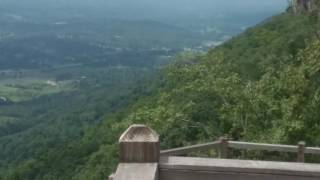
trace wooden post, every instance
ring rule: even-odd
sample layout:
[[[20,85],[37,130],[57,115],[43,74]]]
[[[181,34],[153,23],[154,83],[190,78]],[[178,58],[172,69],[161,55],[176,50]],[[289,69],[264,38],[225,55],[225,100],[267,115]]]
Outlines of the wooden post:
[[[222,137],[219,139],[220,143],[219,157],[223,159],[227,159],[228,157],[228,146],[229,148],[228,142],[228,138],[224,137]]]
[[[298,162],[305,162],[305,147],[306,143],[302,141],[298,143],[298,146],[297,159]]]
[[[159,161],[160,151],[159,140],[159,136],[151,129],[143,125],[133,125],[121,136],[119,141],[120,143],[120,162],[123,163],[156,163]]]
[[[158,168],[160,152],[160,147],[159,138],[158,134],[151,129],[143,125],[133,125],[127,129],[119,139],[120,151],[120,163],[114,176],[113,180],[158,180]]]

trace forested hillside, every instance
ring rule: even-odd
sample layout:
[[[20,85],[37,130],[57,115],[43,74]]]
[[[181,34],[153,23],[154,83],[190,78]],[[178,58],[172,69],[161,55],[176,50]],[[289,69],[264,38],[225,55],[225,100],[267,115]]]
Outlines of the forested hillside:
[[[10,157],[20,153],[27,156],[13,160],[7,167],[2,169],[0,179],[7,180],[47,180],[51,179],[72,180],[96,180],[105,178],[113,171],[117,161],[117,141],[120,134],[130,125],[134,123],[142,123],[148,125],[161,134],[162,148],[176,147],[201,142],[211,141],[222,135],[228,134],[232,139],[259,142],[293,144],[304,139],[308,145],[320,146],[320,80],[320,41],[317,37],[319,26],[317,15],[294,15],[290,13],[285,13],[266,20],[220,46],[211,50],[205,55],[186,55],[181,57],[173,64],[166,67],[154,81],[131,93],[131,99],[121,111],[114,112],[94,127],[89,128],[82,132],[81,137],[47,150],[29,158],[27,153],[17,152],[13,154],[0,152],[0,156]],[[93,98],[99,99],[102,93],[92,94]],[[307,157],[307,161],[316,161],[316,158]]]

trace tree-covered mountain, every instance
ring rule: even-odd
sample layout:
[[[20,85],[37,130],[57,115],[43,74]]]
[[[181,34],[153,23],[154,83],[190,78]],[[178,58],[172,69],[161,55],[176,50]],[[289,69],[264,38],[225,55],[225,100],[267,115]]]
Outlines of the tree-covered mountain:
[[[122,97],[126,102],[119,111],[105,112],[106,106],[103,93],[96,93],[96,89],[89,89],[86,93],[91,92],[91,96],[82,102],[89,102],[84,107],[82,103],[75,102],[76,109],[70,105],[62,106],[62,111],[53,112],[47,116],[55,117],[50,122],[53,127],[60,127],[55,124],[56,113],[64,120],[59,122],[68,123],[76,123],[72,114],[82,113],[81,118],[89,117],[87,121],[100,117],[96,125],[78,133],[78,138],[63,139],[64,142],[51,147],[52,142],[46,139],[40,140],[34,137],[46,137],[46,133],[35,135],[41,131],[41,124],[38,130],[31,129],[29,133],[19,134],[13,134],[19,139],[7,137],[0,138],[1,149],[0,154],[1,158],[0,179],[9,180],[44,180],[48,179],[75,180],[93,180],[104,179],[113,171],[117,161],[117,140],[120,134],[130,125],[134,123],[142,123],[148,125],[161,134],[162,148],[175,147],[213,140],[222,135],[228,134],[232,139],[259,142],[293,144],[304,139],[308,145],[320,146],[320,76],[320,41],[317,37],[319,26],[317,13],[299,15],[288,12],[266,20],[204,55],[195,55],[185,54],[178,57],[176,62],[165,68],[152,82],[147,83],[131,92],[128,96]],[[37,152],[27,152],[22,148],[13,148],[16,146],[36,148]],[[76,110],[70,113],[65,112],[69,107]],[[318,159],[307,157],[307,161],[312,162]],[[290,160],[290,155],[281,158]],[[56,105],[51,99],[47,100]]]
[[[109,122],[121,121],[131,111],[131,107],[145,97],[156,95],[162,75],[153,75],[171,60],[175,54],[183,51],[204,52],[210,47],[220,44],[251,25],[275,12],[279,12],[285,6],[272,4],[265,9],[266,2],[259,6],[264,11],[251,13],[242,11],[232,13],[228,11],[216,12],[206,8],[214,2],[205,0],[190,10],[187,6],[178,12],[182,1],[178,0],[167,3],[156,1],[152,4],[147,1],[140,1],[148,5],[137,4],[133,6],[130,0],[116,1],[90,1],[32,0],[24,2],[16,0],[0,0],[0,160],[0,179],[81,179],[87,176],[83,170],[93,154],[99,151],[102,142],[94,134],[106,119],[115,119]],[[111,136],[107,143],[112,149],[115,145],[116,134],[110,129]],[[107,171],[101,170],[88,179],[100,179]],[[220,7],[226,1],[216,0]],[[227,4],[230,11],[238,9]],[[107,162],[109,170],[115,163]],[[114,154],[108,154],[113,157],[107,159],[116,160]],[[92,136],[95,140],[89,143]],[[170,12],[164,11],[171,8]]]

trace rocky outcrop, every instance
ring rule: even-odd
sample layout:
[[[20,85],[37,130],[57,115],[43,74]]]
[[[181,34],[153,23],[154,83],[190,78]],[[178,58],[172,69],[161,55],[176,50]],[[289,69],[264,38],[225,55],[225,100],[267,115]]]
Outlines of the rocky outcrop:
[[[291,0],[291,5],[292,9],[295,14],[299,14],[307,12],[311,12],[317,9],[317,5],[319,4],[318,0]]]

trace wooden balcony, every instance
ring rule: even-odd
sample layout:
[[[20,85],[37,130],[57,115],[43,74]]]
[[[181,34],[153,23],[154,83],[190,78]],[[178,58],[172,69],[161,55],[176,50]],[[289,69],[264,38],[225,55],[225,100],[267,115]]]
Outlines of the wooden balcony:
[[[229,141],[225,138],[221,138],[215,142],[161,151],[159,147],[159,136],[151,129],[143,125],[133,125],[120,137],[120,161],[116,173],[110,176],[108,180],[320,180],[320,165],[304,163],[305,158],[305,154],[316,154],[320,155],[320,148],[310,147],[305,147],[305,142],[299,142],[296,146],[288,145],[265,144]],[[278,162],[266,161],[236,160],[228,159],[230,149],[247,150],[257,150],[294,153],[297,153],[297,162]],[[180,157],[192,154],[195,152],[213,150],[214,148],[218,153],[219,159],[209,158],[187,157]]]

